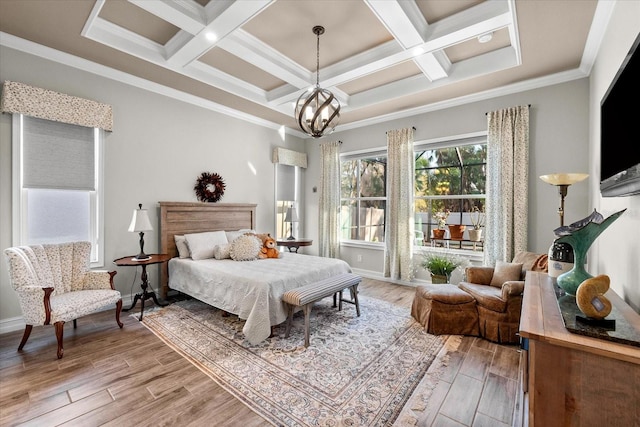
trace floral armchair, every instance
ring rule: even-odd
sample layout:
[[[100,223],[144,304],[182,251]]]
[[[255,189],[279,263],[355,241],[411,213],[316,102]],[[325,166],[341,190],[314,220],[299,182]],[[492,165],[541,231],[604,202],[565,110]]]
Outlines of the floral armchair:
[[[119,327],[123,327],[120,317],[122,306],[121,293],[114,288],[113,281],[116,272],[89,270],[91,247],[90,242],[68,242],[70,243],[34,245],[8,248],[4,252],[8,267],[11,284],[18,295],[26,326],[18,351],[22,350],[29,337],[34,325],[54,325],[58,344],[57,357],[63,358],[63,333],[64,323],[73,320],[75,329],[77,318],[99,311],[112,304],[116,305],[116,321]]]

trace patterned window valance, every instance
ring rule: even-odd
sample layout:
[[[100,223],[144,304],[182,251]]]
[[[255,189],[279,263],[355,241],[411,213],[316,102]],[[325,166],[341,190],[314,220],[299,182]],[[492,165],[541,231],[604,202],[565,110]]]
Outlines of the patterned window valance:
[[[272,159],[272,163],[282,164],[307,168],[307,154],[290,150],[280,147],[275,147],[273,150]]]
[[[38,118],[70,124],[94,128],[101,128],[107,131],[112,131],[113,125],[112,107],[109,105],[40,88],[34,87],[21,83],[9,81],[4,81],[2,96],[0,103],[0,110],[7,113],[18,113]]]

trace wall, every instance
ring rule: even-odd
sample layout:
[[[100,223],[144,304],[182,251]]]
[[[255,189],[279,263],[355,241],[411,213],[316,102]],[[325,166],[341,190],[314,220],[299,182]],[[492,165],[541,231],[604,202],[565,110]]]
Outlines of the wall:
[[[133,209],[140,203],[150,210],[150,218],[156,232],[145,233],[145,252],[154,253],[159,247],[157,206],[159,201],[197,201],[193,189],[197,177],[204,171],[220,173],[227,187],[221,203],[258,203],[256,229],[274,234],[274,167],[270,160],[273,146],[282,146],[304,152],[301,139],[287,135],[284,143],[277,131],[183,102],[5,47],[0,47],[0,81],[11,80],[111,104],[114,111],[114,131],[106,137],[105,207],[105,268],[114,270],[113,260],[139,251],[137,234],[127,232]],[[0,245],[3,249],[12,246],[11,225],[11,114],[2,114],[0,120]],[[15,295],[9,283],[6,265],[2,261],[0,270],[0,332],[6,331],[11,322],[18,322],[21,314]],[[116,287],[126,296],[139,291],[133,268],[117,268]],[[150,281],[155,289],[159,275],[157,266],[148,269]],[[125,299],[124,306],[129,306],[131,300]]]
[[[553,229],[559,226],[558,208],[559,196],[557,188],[545,183],[539,179],[540,175],[559,172],[587,172],[589,167],[588,153],[589,127],[589,85],[587,78],[486,100],[357,129],[334,133],[324,139],[342,141],[341,153],[386,146],[386,130],[415,126],[414,140],[419,141],[485,131],[487,127],[485,112],[530,103],[529,221],[528,235],[530,251],[546,253],[554,238]],[[310,166],[306,174],[307,196],[305,234],[317,240],[318,230],[317,218],[318,204],[318,193],[311,193],[312,188],[319,185],[319,142],[309,142],[307,146]],[[383,248],[350,247],[342,245],[341,256],[361,273],[376,277],[381,275],[383,270]],[[587,217],[591,210],[587,201],[590,179],[570,187],[565,203],[565,224]],[[427,278],[423,271],[419,271],[420,277]]]
[[[590,251],[590,274],[607,274],[611,280],[611,287],[640,314],[640,247],[640,195],[625,197],[602,198],[599,189],[600,165],[600,102],[628,51],[640,31],[640,1],[617,1],[592,71],[590,82],[590,125],[589,129],[590,175],[598,178],[589,181],[589,193],[591,204],[605,217],[623,209],[627,209],[602,235],[597,238]],[[629,149],[638,149],[630,146]]]

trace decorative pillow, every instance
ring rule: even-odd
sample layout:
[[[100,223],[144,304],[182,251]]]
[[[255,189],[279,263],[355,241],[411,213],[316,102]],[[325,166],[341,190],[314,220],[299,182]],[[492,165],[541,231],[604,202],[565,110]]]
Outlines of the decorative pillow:
[[[239,229],[241,230],[233,231],[226,231],[226,236],[229,243],[233,241],[236,238],[246,233],[251,233],[256,234],[255,230],[249,229]]]
[[[230,258],[236,261],[243,261],[256,260],[260,252],[263,243],[257,237],[250,235],[243,235],[236,238],[230,245]]]
[[[521,279],[522,263],[509,263],[501,261],[497,261],[494,270],[493,276],[490,285],[497,287],[502,287],[503,284],[508,281],[517,281]]]
[[[216,245],[214,248],[214,258],[218,260],[227,259],[231,258],[230,252],[231,244],[232,243],[226,243],[228,244]]]
[[[190,257],[190,253],[188,245],[186,239],[184,235],[174,235],[174,238],[176,246],[179,256],[179,258],[188,258]]]
[[[185,234],[185,238],[187,242],[192,259],[195,260],[209,259],[214,257],[214,246],[228,243],[225,232],[223,231],[215,231],[213,232],[205,232],[201,233]]]

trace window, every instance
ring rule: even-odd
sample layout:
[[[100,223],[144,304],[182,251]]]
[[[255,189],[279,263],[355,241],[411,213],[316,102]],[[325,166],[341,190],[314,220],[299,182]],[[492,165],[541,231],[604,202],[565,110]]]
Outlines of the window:
[[[485,205],[486,161],[486,135],[441,141],[415,144],[415,170],[414,189],[416,245],[428,244],[456,249],[482,251],[482,242],[471,241],[467,231],[459,240],[451,240],[446,233],[444,239],[432,239],[432,230],[438,227],[436,212],[449,212],[447,224],[464,224],[468,230],[481,218]],[[341,240],[371,242],[384,242],[386,195],[386,149],[362,154],[347,154],[341,157]]]
[[[341,160],[341,240],[358,240],[370,242],[384,242],[384,234],[386,199],[386,167],[387,159],[386,155],[371,156]]]
[[[101,185],[102,181],[102,151],[104,130],[90,128],[14,114],[13,119],[14,186],[14,245],[24,245],[84,240],[92,242],[91,263],[93,267],[104,265],[102,214],[103,208]]]
[[[451,248],[473,250],[482,250],[481,242],[471,241],[467,230],[461,239],[453,239],[446,233],[444,239],[433,239],[431,230],[439,228],[436,214],[448,212],[447,225],[463,225],[469,230],[482,219],[485,206],[486,161],[487,149],[485,138],[467,141],[458,140],[436,145],[417,145],[415,151],[415,191],[414,195],[415,211],[415,229],[424,235],[424,242],[436,246],[443,246]]]
[[[300,176],[298,167],[284,164],[275,164],[276,190],[276,236],[278,239],[283,238],[299,236],[297,227],[298,223],[298,218],[287,218],[287,212],[293,209],[297,212],[297,192]]]

